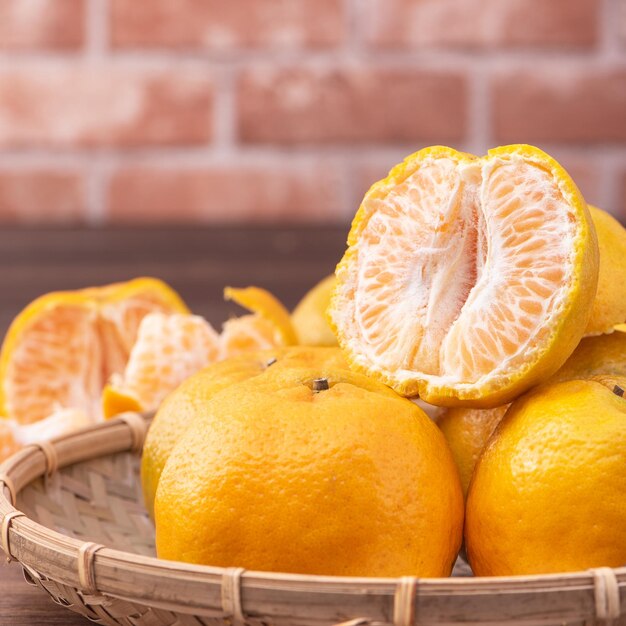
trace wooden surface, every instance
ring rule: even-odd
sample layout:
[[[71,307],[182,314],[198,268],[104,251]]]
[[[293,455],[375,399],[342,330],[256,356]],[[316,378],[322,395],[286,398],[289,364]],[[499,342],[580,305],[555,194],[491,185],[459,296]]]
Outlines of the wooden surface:
[[[0,233],[0,328],[3,335],[16,313],[32,299],[47,291],[97,285],[144,275],[161,277],[177,289],[193,311],[206,317],[218,328],[222,321],[241,312],[236,305],[224,303],[221,292],[225,285],[242,286],[253,284],[268,288],[292,308],[310,286],[333,270],[344,249],[347,228],[327,227],[312,227],[305,229],[219,229],[97,230],[5,230]],[[42,592],[25,583],[19,566],[0,566],[0,626],[84,626],[90,622],[55,604]]]

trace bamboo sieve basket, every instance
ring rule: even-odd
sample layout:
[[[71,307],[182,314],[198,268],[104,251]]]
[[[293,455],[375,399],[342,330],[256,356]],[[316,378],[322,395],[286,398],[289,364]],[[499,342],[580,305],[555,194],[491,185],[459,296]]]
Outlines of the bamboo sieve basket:
[[[0,466],[0,542],[8,557],[22,564],[26,580],[47,592],[54,601],[100,624],[132,626],[328,626],[480,625],[539,626],[609,624],[626,626],[626,569],[601,568],[572,574],[502,578],[393,579],[345,578],[266,573],[192,565],[154,558],[154,529],[143,506],[138,476],[139,456],[149,419],[131,413],[45,444],[29,446]]]

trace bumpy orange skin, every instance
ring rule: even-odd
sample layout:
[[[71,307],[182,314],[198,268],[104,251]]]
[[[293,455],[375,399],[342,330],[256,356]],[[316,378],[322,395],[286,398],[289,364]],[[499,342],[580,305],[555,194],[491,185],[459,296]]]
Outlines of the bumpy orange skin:
[[[521,144],[500,147],[490,150],[486,158],[504,158],[518,156],[550,173],[558,183],[559,192],[573,212],[573,218],[577,224],[577,235],[573,247],[573,270],[567,302],[556,318],[551,321],[550,331],[540,349],[520,367],[508,375],[471,384],[452,385],[425,380],[418,371],[411,379],[398,379],[394,372],[366,358],[363,350],[356,349],[348,340],[346,330],[336,322],[341,319],[341,292],[344,282],[348,281],[352,265],[356,262],[359,239],[368,222],[377,209],[377,201],[384,199],[389,192],[416,171],[422,161],[431,158],[448,158],[459,164],[474,162],[480,158],[443,146],[433,146],[416,152],[392,169],[388,177],[374,184],[368,191],[354,218],[348,238],[348,247],[336,270],[337,283],[327,315],[331,327],[354,370],[368,375],[390,386],[400,394],[409,397],[418,396],[430,404],[441,406],[460,406],[480,408],[494,408],[507,403],[554,374],[570,355],[582,337],[590,318],[598,281],[599,254],[597,236],[586,202],[567,172],[551,157],[536,147]],[[393,306],[394,302],[386,302],[382,306]]]
[[[600,251],[598,288],[590,319],[585,332],[586,336],[612,332],[615,325],[626,322],[626,300],[623,296],[622,287],[626,281],[626,230],[616,219],[606,212],[596,207],[590,205],[589,209],[597,233]]]
[[[443,433],[449,446],[459,470],[464,496],[467,493],[475,465],[487,442],[509,407],[508,404],[491,409],[476,409],[456,407],[445,410],[442,416],[437,420],[437,424]]]
[[[207,402],[216,394],[231,385],[258,375],[265,371],[269,365],[276,370],[286,367],[316,365],[320,367],[343,368],[348,367],[339,348],[320,348],[290,347],[271,350],[253,352],[212,364],[186,380],[164,400],[154,418],[147,435],[143,451],[141,473],[145,505],[153,516],[154,499],[161,473],[175,445],[194,421],[206,413]]]
[[[412,575],[429,577],[448,576],[460,545],[463,519],[463,500],[458,474],[441,433],[419,408],[376,382],[348,371],[283,369],[231,387],[213,398],[204,416],[196,421],[174,450],[162,474],[155,501],[158,557],[219,566],[240,566],[248,569],[327,575],[384,576]],[[331,389],[317,393],[311,390],[312,380],[321,376],[328,378]]]
[[[510,405],[506,404],[492,409],[475,409],[458,407],[445,409],[442,415],[438,417],[437,423],[446,438],[458,466],[465,495],[477,461],[491,436]],[[626,376],[626,333],[615,331],[614,333],[582,339],[574,352],[562,367],[548,380],[546,384],[579,379],[588,379],[599,376]]]
[[[291,317],[293,326],[298,336],[298,343],[302,345],[323,346],[337,346],[337,340],[328,323],[325,316],[336,281],[334,274],[323,279],[307,292],[294,309]]]
[[[467,501],[465,537],[468,556],[475,574],[485,576],[550,573],[572,571],[601,566],[617,567],[626,563],[626,421],[626,400],[613,393],[610,388],[596,381],[569,381],[548,386],[527,395],[514,402],[481,456],[475,470]]]
[[[584,338],[578,345],[575,351],[561,368],[551,377],[549,382],[558,382],[575,379],[588,379],[595,376],[604,375],[626,376],[626,332],[616,331],[610,334]]]

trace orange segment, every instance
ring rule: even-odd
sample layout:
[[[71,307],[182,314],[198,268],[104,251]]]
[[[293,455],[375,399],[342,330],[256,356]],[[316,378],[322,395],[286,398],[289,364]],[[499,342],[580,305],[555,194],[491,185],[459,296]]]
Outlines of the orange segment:
[[[178,294],[162,281],[154,278],[141,278],[104,288],[100,296],[100,331],[106,353],[105,363],[109,366],[104,376],[108,379],[112,374],[123,371],[135,341],[140,323],[148,313],[158,311],[165,313],[176,312],[189,314],[189,310]]]
[[[157,279],[141,278],[129,282],[71,292],[55,292],[40,297],[25,308],[14,320],[5,338],[0,355],[0,413],[21,423],[30,423],[40,420],[53,413],[59,408],[76,408],[95,416],[99,415],[100,394],[105,381],[111,373],[123,371],[141,319],[150,311],[187,311],[186,306],[172,289]]]
[[[123,377],[117,377],[103,390],[103,411],[106,418],[125,410],[149,410],[156,409],[165,396],[188,377],[217,359],[219,355],[219,336],[207,321],[197,315],[150,313],[144,317],[139,327],[136,341],[131,351]]]
[[[405,395],[418,395],[431,404],[495,406],[509,400],[559,368],[573,350],[584,332],[594,299],[598,274],[598,246],[586,203],[565,171],[550,157],[532,146],[505,146],[480,158],[443,147],[428,148],[412,155],[368,191],[353,222],[346,253],[337,268],[337,286],[328,312],[340,343],[356,368],[378,378]]]
[[[264,350],[280,347],[284,345],[277,334],[275,325],[266,319],[255,314],[249,314],[228,320],[223,325],[220,341],[222,357],[229,358],[242,355],[251,351]]]

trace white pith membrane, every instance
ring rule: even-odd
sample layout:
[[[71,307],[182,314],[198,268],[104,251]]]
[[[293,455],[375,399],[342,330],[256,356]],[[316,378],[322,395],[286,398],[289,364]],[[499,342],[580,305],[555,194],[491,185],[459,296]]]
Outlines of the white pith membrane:
[[[3,383],[7,416],[23,424],[36,422],[62,409],[79,409],[96,419],[102,418],[101,393],[104,385],[112,374],[123,372],[140,323],[144,316],[151,311],[167,311],[170,307],[142,295],[99,306],[96,302],[80,304],[56,304],[38,315],[23,332],[14,351]]]
[[[367,220],[350,252],[351,260],[341,277],[332,315],[345,344],[361,366],[392,376],[394,381],[423,381],[430,385],[472,389],[506,376],[522,364],[533,363],[544,348],[574,280],[574,240],[579,236],[577,218],[551,173],[515,155],[458,162],[450,158],[427,158],[401,183],[394,186],[383,199],[374,197],[364,199]]]

